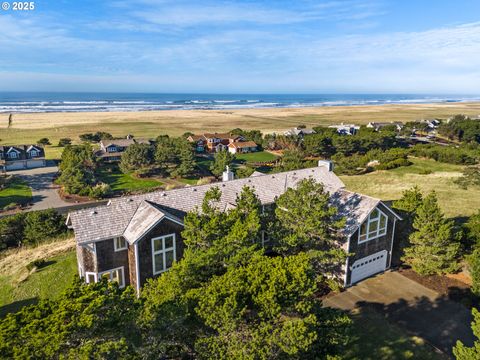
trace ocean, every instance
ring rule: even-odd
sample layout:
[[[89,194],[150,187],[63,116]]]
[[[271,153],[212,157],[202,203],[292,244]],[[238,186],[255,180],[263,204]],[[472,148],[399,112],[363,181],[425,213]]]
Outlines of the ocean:
[[[212,109],[280,108],[289,107],[344,106],[362,105],[407,104],[465,102],[480,101],[480,96],[464,95],[427,95],[405,94],[185,94],[123,93],[92,93],[0,92],[0,113],[33,113],[56,112],[108,112],[169,110]]]

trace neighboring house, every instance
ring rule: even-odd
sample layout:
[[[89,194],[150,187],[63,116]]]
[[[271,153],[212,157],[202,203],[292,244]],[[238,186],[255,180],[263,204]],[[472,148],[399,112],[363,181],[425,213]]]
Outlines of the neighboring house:
[[[315,132],[313,129],[305,128],[301,128],[295,127],[295,128],[285,131],[284,134],[286,136],[297,136],[302,137],[306,135],[315,134]]]
[[[274,174],[256,174],[251,177],[209,184],[112,199],[108,204],[70,212],[67,219],[67,224],[75,233],[79,275],[88,283],[97,281],[103,277],[119,282],[120,286],[131,285],[138,291],[147,280],[155,277],[168,270],[174,262],[182,258],[184,250],[182,235],[184,215],[201,205],[206,192],[213,187],[218,187],[221,191],[220,209],[228,210],[234,206],[236,197],[245,185],[254,189],[263,206],[269,206],[289,188],[294,188],[301,180],[311,178],[324,185],[325,190],[331,194],[331,204],[338,207],[340,215],[346,217],[346,224],[340,235],[339,246],[351,255],[344,264],[339,264],[339,276],[346,287],[367,277],[390,268],[395,231],[395,224],[400,218],[380,200],[346,190],[341,180],[333,173],[329,164],[319,163],[319,167]],[[263,233],[259,243],[268,246],[268,234]],[[230,172],[226,173],[223,179],[232,179]]]
[[[360,130],[360,126],[352,124],[346,124],[342,123],[338,125],[331,125],[327,127],[336,129],[338,134],[343,135],[354,135]]]
[[[188,142],[195,143],[195,150],[198,152],[216,152],[228,150],[229,143],[242,142],[246,140],[240,135],[235,135],[228,133],[206,133],[201,135],[192,135],[187,138]]]
[[[423,119],[418,121],[419,123],[426,124],[429,131],[436,130],[441,123],[439,120],[435,119]]]
[[[125,139],[120,139],[104,140],[100,141],[100,149],[94,154],[101,159],[106,162],[116,162],[121,160],[121,156],[124,151],[131,145],[137,143],[149,144],[152,143],[148,140],[140,139],[135,139],[130,137]]]
[[[382,129],[383,128],[394,125],[397,131],[401,131],[403,129],[404,125],[402,122],[370,122],[365,126],[368,128],[372,128],[376,130],[374,131],[378,131]]]
[[[247,141],[243,142],[233,142],[228,145],[228,151],[233,154],[242,153],[246,153],[253,152],[257,151],[258,147],[256,143],[252,141]]]
[[[43,146],[37,145],[14,145],[10,146],[0,146],[0,171],[7,171],[25,169],[42,167],[46,167],[45,152]]]

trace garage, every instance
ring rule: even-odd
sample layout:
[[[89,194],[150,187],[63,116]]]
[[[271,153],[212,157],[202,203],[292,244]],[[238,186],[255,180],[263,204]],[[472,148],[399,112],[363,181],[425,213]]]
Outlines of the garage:
[[[387,252],[388,251],[384,250],[368,256],[355,261],[351,267],[351,285],[366,278],[377,273],[385,271],[387,264]]]
[[[34,168],[41,167],[45,166],[45,164],[44,160],[28,160],[27,163],[27,168]]]
[[[7,163],[6,168],[7,171],[16,170],[24,169],[24,163],[22,161],[18,161],[18,162]]]

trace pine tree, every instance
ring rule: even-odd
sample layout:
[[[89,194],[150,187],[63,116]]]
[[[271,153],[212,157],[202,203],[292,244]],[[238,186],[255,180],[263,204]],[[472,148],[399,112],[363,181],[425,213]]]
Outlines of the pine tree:
[[[453,222],[445,219],[443,214],[438,204],[435,191],[427,195],[418,209],[413,224],[414,231],[409,238],[411,245],[404,250],[405,254],[402,260],[413,268],[413,270],[422,275],[427,275],[447,273],[452,272],[458,269],[458,264],[457,260],[460,250],[459,233],[455,231]]]
[[[187,177],[193,175],[195,168],[196,164],[194,154],[191,146],[188,142],[184,141],[180,141],[179,146],[179,164],[176,170],[176,174],[180,176]]]
[[[457,360],[471,360],[480,358],[480,313],[477,309],[473,309],[472,313],[475,320],[472,323],[472,328],[473,332],[477,339],[474,343],[473,347],[466,347],[461,341],[457,341],[457,343],[453,350],[454,355]]]

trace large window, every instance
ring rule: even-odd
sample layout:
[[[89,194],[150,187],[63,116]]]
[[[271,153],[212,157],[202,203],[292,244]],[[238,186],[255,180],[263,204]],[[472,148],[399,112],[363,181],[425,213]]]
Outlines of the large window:
[[[152,240],[153,274],[155,275],[163,272],[167,270],[172,266],[173,262],[176,258],[175,234],[170,234],[164,236],[153,238]]]
[[[359,235],[359,243],[365,242],[385,235],[387,232],[387,221],[388,219],[386,215],[378,209],[374,209],[370,214],[367,220],[361,225]]]
[[[126,240],[122,237],[118,237],[114,238],[114,248],[115,252],[127,249],[127,245]]]
[[[99,279],[105,278],[109,281],[113,281],[117,282],[120,288],[122,288],[125,286],[124,277],[124,270],[123,266],[118,268],[99,273],[99,275],[98,273]]]

